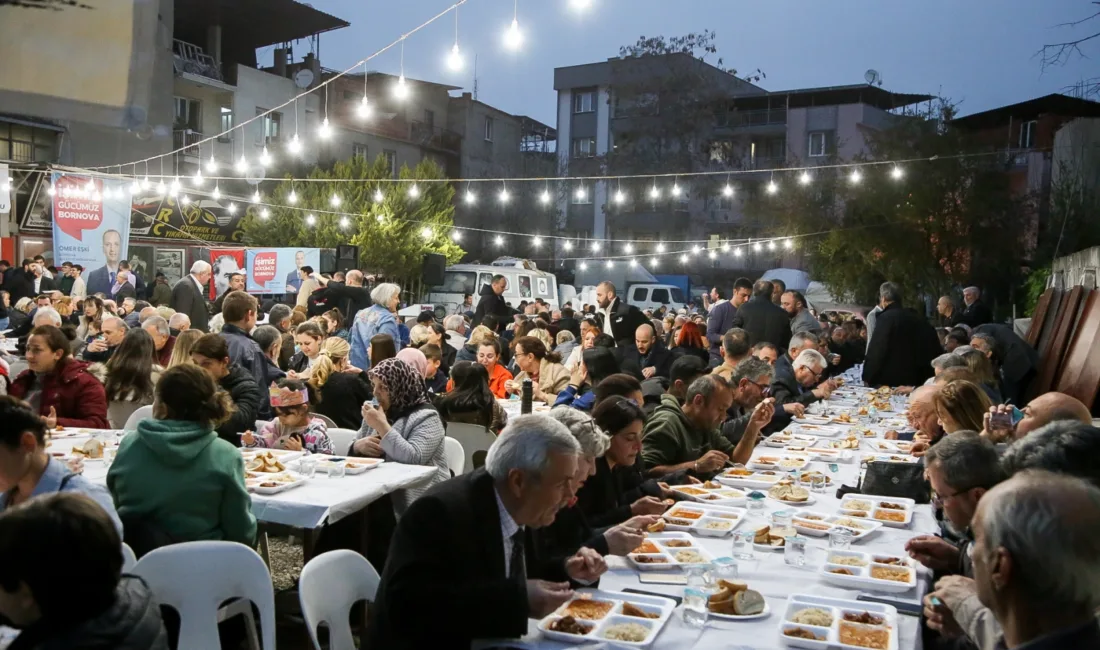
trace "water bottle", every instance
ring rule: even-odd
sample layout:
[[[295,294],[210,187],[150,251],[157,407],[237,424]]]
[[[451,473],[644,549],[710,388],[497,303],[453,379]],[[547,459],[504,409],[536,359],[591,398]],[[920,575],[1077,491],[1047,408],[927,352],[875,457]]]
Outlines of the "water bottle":
[[[521,414],[530,414],[533,408],[532,404],[533,396],[533,382],[529,377],[523,380],[521,400]]]

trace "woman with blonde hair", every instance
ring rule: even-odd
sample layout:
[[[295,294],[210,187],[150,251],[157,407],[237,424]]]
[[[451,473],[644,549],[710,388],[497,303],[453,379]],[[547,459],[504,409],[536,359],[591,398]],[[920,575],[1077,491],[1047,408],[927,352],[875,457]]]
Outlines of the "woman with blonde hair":
[[[177,335],[176,340],[168,366],[170,368],[183,364],[187,364],[191,363],[191,351],[195,344],[202,336],[203,332],[199,330],[189,329]]]
[[[962,380],[956,380],[945,384],[934,397],[933,402],[940,424],[947,435],[962,430],[983,431],[983,416],[992,406],[992,402],[979,385],[973,382]]]
[[[350,347],[348,341],[336,336],[327,338],[322,342],[319,355],[314,365],[308,382],[317,394],[318,402],[314,407],[314,412],[330,418],[338,427],[358,430],[362,422],[360,406],[372,398],[371,384],[365,373],[349,363]]]
[[[494,340],[497,338],[495,333],[487,327],[480,325],[474,328],[466,345],[456,353],[456,361],[477,361],[477,348],[484,342],[488,340]]]

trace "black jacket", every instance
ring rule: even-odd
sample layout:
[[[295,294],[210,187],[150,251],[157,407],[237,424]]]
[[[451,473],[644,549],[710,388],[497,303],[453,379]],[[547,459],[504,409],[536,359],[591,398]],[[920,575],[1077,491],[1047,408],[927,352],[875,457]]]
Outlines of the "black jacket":
[[[220,336],[226,340],[229,351],[230,362],[243,368],[252,374],[255,381],[262,389],[263,397],[257,418],[267,420],[272,418],[273,414],[267,389],[273,379],[281,378],[284,374],[280,369],[270,367],[270,362],[258,344],[249,334],[234,324],[225,323],[220,332]]]
[[[14,307],[19,300],[24,297],[34,298],[33,273],[24,270],[20,267],[14,267],[6,273],[6,280],[4,284],[4,290],[9,291],[11,304]]]
[[[631,343],[616,349],[616,353],[619,358],[621,371],[633,375],[641,382],[644,378],[641,371],[645,368],[650,367],[655,368],[655,376],[668,377],[672,360],[670,353],[665,347],[662,342],[658,340],[653,343],[648,355],[643,359],[635,344]]]
[[[370,288],[350,286],[342,283],[330,281],[323,291],[330,308],[338,308],[343,316],[345,327],[349,327],[358,312],[369,307],[373,304],[370,295]]]
[[[997,343],[994,361],[999,368],[1002,381],[1004,397],[1013,400],[1014,404],[1020,405],[1031,379],[1037,371],[1038,363],[1038,352],[1013,331],[1012,327],[1004,324],[990,323],[975,328],[975,332],[991,335]]]
[[[171,307],[176,311],[188,315],[191,322],[191,328],[207,333],[209,329],[209,315],[204,295],[200,291],[191,275],[187,274],[177,282],[172,289]]]
[[[627,303],[620,297],[616,296],[614,308],[611,312],[611,324],[604,322],[603,312],[599,312],[598,316],[603,332],[610,334],[614,337],[617,346],[624,346],[633,342],[637,328],[641,325],[649,322],[640,309]]]
[[[127,298],[132,298],[137,299],[137,292],[135,287],[128,281],[120,285],[118,292],[108,296],[108,297],[120,304],[124,300]]]
[[[617,466],[611,469],[605,457],[596,458],[596,473],[588,478],[582,487],[578,490],[576,507],[582,511],[591,525],[600,528],[613,526],[624,522],[632,517],[631,504],[644,496],[660,497],[661,491],[657,479],[645,479],[641,471],[640,455],[633,466]]]
[[[363,403],[370,400],[372,396],[372,388],[365,373],[354,374],[335,371],[326,381],[320,391],[320,402],[314,407],[314,411],[331,419],[337,427],[358,430],[362,424],[361,408]]]
[[[116,600],[107,609],[88,619],[45,622],[24,629],[9,646],[7,650],[168,650],[168,639],[159,608],[150,590],[141,578],[131,575],[123,575],[116,589]]]
[[[229,393],[236,409],[230,419],[217,428],[217,432],[220,437],[237,447],[241,444],[239,434],[249,430],[255,430],[255,423],[258,418],[265,395],[264,390],[256,382],[251,373],[240,366],[234,364],[229,367],[229,374],[222,378],[219,383],[221,388]]]
[[[604,556],[609,555],[609,549],[602,530],[594,530],[588,522],[584,513],[576,505],[558,510],[553,522],[548,526],[536,529],[526,527],[526,566],[528,579],[538,579],[556,582],[571,582],[565,570],[565,561],[574,554],[583,546],[591,548]],[[575,589],[586,585],[574,582]]]
[[[574,317],[568,317],[570,318],[563,317],[556,322],[559,329],[571,332],[577,340],[580,336],[580,328],[579,321]]]
[[[775,399],[778,414],[779,406],[789,403],[799,403],[807,406],[819,400],[812,392],[812,388],[807,388],[800,385],[795,378],[792,363],[787,354],[783,354],[776,362],[773,380],[771,387],[771,394]]]
[[[750,346],[765,342],[772,343],[781,352],[787,350],[791,335],[790,324],[790,318],[786,312],[767,298],[753,297],[739,308],[732,320],[732,327],[738,327],[743,329],[747,332]]]
[[[979,299],[972,304],[964,307],[962,314],[958,321],[973,328],[977,327],[981,325],[993,322],[993,317],[990,308],[983,302]]]
[[[309,366],[309,360],[303,352],[299,351],[293,354],[288,363],[287,372],[293,371],[297,373],[300,373],[306,370]]]
[[[513,311],[507,304],[502,296],[498,296],[493,290],[491,285],[487,284],[481,288],[480,299],[476,307],[472,324],[474,328],[480,324],[485,315],[491,314],[497,317],[498,324],[498,331],[502,331],[511,322]]]
[[[942,347],[934,328],[917,312],[904,308],[893,302],[877,315],[873,334],[868,346],[862,377],[868,386],[919,386],[934,373],[930,361],[942,353]]]
[[[518,638],[527,632],[529,609],[525,584],[506,576],[501,522],[492,478],[482,469],[454,478],[434,486],[413,502],[398,521],[375,600],[375,619],[368,629],[366,647],[394,650],[468,650],[473,639]],[[435,611],[432,625],[410,624],[422,617],[426,603],[447,603]]]
[[[708,349],[684,346],[676,346],[669,350],[668,364],[669,368],[679,359],[684,356],[693,356],[699,358],[706,367],[710,360],[710,355]]]

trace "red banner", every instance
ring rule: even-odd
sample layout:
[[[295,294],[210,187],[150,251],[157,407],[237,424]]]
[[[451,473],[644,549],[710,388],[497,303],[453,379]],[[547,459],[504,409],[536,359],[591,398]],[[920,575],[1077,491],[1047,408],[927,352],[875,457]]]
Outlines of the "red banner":
[[[245,249],[210,249],[210,262],[212,266],[213,282],[210,283],[210,299],[214,300],[228,289],[230,276],[235,273],[245,274]]]
[[[103,220],[103,204],[99,194],[102,190],[102,183],[97,180],[90,181],[82,177],[60,176],[55,183],[54,208],[54,221],[61,231],[78,240],[82,239],[82,231],[98,228]]]

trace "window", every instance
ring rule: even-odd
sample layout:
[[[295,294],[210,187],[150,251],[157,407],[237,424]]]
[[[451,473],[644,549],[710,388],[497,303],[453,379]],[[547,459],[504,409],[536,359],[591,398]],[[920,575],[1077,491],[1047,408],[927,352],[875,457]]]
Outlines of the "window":
[[[521,298],[532,298],[532,285],[530,276],[521,275],[518,277],[519,293]]]
[[[444,293],[458,293],[476,295],[474,289],[476,273],[468,272],[444,272],[444,281],[442,285],[431,287],[432,291]]]
[[[574,138],[572,141],[572,156],[576,158],[591,158],[596,156],[596,137],[584,137],[582,138]]]
[[[484,126],[484,140],[489,142],[493,142],[494,119],[486,116]]]
[[[596,95],[596,91],[582,91],[574,94],[574,113],[586,113],[595,111]]]
[[[434,111],[426,109],[424,111],[424,121],[427,128],[430,131],[434,130],[434,126],[435,116]]]
[[[809,157],[822,157],[826,155],[826,134],[823,132],[811,132],[809,136],[808,153]]]
[[[664,305],[670,302],[668,290],[660,288],[655,288],[653,291],[653,295],[652,302]]]
[[[384,150],[383,153],[392,178],[397,178],[397,155],[395,150]]]
[[[648,294],[648,289],[639,287],[632,290],[632,295],[631,302],[647,302]]]
[[[367,159],[368,148],[366,144],[358,143],[352,143],[352,158],[359,158],[365,160]]]
[[[258,120],[259,126],[258,139],[257,144],[265,145],[277,141],[281,133],[281,124],[282,114],[278,112],[267,113],[267,108],[256,107],[256,116],[263,116]]]
[[[177,129],[190,129],[194,131],[200,131],[201,120],[200,109],[201,105],[198,100],[182,97],[174,97],[174,103],[175,107],[174,124]]]
[[[229,142],[231,137],[228,131],[232,130],[234,123],[234,116],[232,107],[222,106],[220,108],[220,114],[219,133],[226,134],[219,136],[218,140],[221,142]]]
[[[594,187],[584,187],[582,192],[579,190],[570,192],[570,200],[573,205],[589,205],[593,203]]]
[[[0,160],[6,159],[18,162],[55,162],[57,158],[57,132],[20,124],[8,123],[0,121]]]
[[[1019,148],[1027,149],[1035,146],[1035,134],[1038,121],[1032,120],[1021,124],[1019,140]]]

